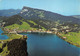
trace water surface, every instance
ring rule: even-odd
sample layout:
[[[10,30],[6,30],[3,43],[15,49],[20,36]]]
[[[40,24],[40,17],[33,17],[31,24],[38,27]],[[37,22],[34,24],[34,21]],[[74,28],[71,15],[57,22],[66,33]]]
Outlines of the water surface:
[[[29,56],[80,56],[80,48],[76,47],[77,46],[72,45],[61,39],[57,36],[55,35],[50,35],[46,34],[48,35],[34,34],[24,34],[22,35],[27,35],[28,37],[27,41],[28,51]]]
[[[2,35],[3,32],[0,28],[0,40],[4,40],[9,38],[8,37],[7,35]]]

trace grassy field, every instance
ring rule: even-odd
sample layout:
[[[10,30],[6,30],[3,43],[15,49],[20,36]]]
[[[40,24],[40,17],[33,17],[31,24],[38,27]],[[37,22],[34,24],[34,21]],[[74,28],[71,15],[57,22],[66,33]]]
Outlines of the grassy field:
[[[12,30],[14,29],[23,30],[35,30],[39,28],[35,28],[31,27],[30,26],[27,22],[22,21],[22,24],[21,25],[17,24],[15,24],[8,26],[4,27]],[[29,22],[35,24],[33,25],[38,25],[34,22],[29,20]],[[41,28],[45,30],[45,28],[43,27]]]
[[[28,20],[29,22],[35,25],[37,25],[34,21]]]
[[[67,34],[61,34],[62,37],[66,37],[65,41],[66,40],[68,42],[73,44],[74,45],[79,45],[80,47],[80,31],[79,33],[75,32],[70,32]]]
[[[21,25],[15,24],[5,27],[5,28],[12,29],[10,30],[15,29],[21,30],[25,30],[28,29],[26,30],[31,29],[33,28],[31,27],[30,26],[28,23],[24,22],[23,21]]]
[[[7,48],[7,47],[8,46],[4,47],[2,52],[0,54],[1,56],[5,56],[9,54],[9,52]]]
[[[18,39],[22,37],[23,37],[23,35],[17,34],[8,34],[6,35],[10,38],[7,39]]]

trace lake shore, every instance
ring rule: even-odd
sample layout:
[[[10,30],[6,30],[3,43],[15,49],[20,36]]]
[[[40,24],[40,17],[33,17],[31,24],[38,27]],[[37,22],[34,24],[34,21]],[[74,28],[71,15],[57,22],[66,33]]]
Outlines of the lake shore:
[[[67,40],[67,37],[59,35],[61,34],[59,33],[55,34],[60,38],[67,42],[68,43],[80,48],[80,44],[76,43],[77,42],[73,43],[71,40]]]
[[[36,31],[28,30],[30,31],[26,30],[24,31],[17,31],[17,33],[36,33],[47,34],[53,34],[53,32],[51,31],[42,31],[34,30]]]
[[[18,34],[22,33],[26,33],[39,34],[57,34],[55,35],[59,36],[59,38],[63,39],[65,41],[70,44],[74,45],[78,47],[80,47],[80,44],[75,43],[77,42],[73,42],[70,40],[68,38],[68,41],[66,36],[59,35],[61,34],[59,32],[47,31],[35,30],[22,30],[24,31],[20,30],[16,30],[18,31],[14,30],[12,31],[7,32],[10,33],[14,33]],[[71,36],[70,38],[72,38]],[[74,39],[74,41],[75,41],[75,40]]]
[[[80,47],[80,44],[79,44],[75,42],[71,42],[73,41],[68,39],[67,41],[68,36],[67,38],[67,36],[63,36],[58,32],[46,31],[24,31],[22,32],[17,32],[20,33],[26,33],[39,34],[55,34],[60,38],[67,42],[67,43],[77,46],[75,47]],[[71,36],[70,38],[72,38]],[[76,41],[75,39],[74,41]],[[64,34],[64,33],[63,32],[63,34]],[[76,37],[76,36],[75,35],[75,37]]]
[[[17,32],[20,33],[27,33],[40,34],[55,34],[60,38],[67,42],[67,43],[77,46],[75,47],[80,47],[80,44],[79,44],[75,42],[70,41],[72,40],[67,40],[67,37],[60,35],[60,33],[58,32],[46,31],[41,31],[43,32],[39,31],[25,31],[21,32]]]

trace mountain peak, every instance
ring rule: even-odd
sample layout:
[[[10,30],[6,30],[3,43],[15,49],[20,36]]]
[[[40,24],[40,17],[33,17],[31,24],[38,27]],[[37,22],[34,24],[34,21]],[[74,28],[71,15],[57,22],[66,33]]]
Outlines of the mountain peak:
[[[28,11],[29,7],[24,6],[22,9],[21,13],[20,11],[21,14]]]
[[[23,10],[26,9],[30,9],[30,7],[25,6],[21,9]]]

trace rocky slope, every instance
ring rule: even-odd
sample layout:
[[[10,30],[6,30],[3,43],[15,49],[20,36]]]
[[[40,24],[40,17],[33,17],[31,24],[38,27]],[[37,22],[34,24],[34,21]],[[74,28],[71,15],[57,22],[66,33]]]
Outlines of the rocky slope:
[[[80,22],[80,20],[76,18],[70,16],[66,16],[62,15],[52,12],[44,10],[32,8],[24,6],[20,13],[18,14],[21,16],[26,19],[44,19],[54,21],[60,21],[60,23],[76,23],[80,24],[79,20]]]
[[[80,19],[80,15],[75,15],[71,16],[79,19]]]

